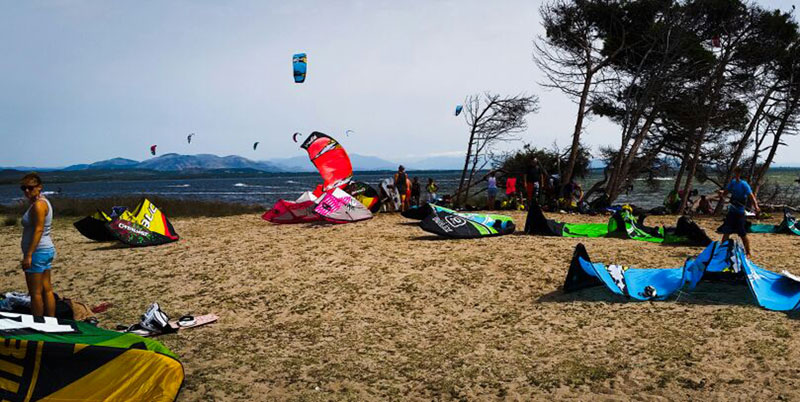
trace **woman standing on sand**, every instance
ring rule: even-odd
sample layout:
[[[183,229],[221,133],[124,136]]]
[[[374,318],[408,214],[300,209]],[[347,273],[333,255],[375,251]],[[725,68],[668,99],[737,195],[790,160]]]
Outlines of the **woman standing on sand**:
[[[33,316],[55,316],[55,300],[51,283],[51,273],[52,263],[56,254],[54,244],[50,235],[52,224],[53,213],[51,203],[41,194],[43,188],[40,176],[34,172],[22,177],[20,189],[31,204],[21,219],[23,230],[21,245],[23,256],[21,267],[25,273],[26,282],[31,299],[31,308]]]

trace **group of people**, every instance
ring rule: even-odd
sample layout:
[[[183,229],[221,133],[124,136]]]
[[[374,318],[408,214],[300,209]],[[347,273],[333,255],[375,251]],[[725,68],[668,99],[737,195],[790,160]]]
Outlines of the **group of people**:
[[[541,166],[537,158],[533,158],[522,174],[521,182],[524,184],[524,188],[517,188],[518,177],[507,177],[505,183],[506,195],[511,204],[519,206],[527,205],[530,200],[534,200],[541,205],[552,209],[577,210],[583,201],[584,193],[581,185],[572,178],[566,184],[562,185],[558,174],[547,175]],[[493,170],[487,178],[487,209],[495,209],[499,190],[496,174]]]
[[[439,188],[434,179],[428,177],[428,182],[425,188],[425,197],[421,199],[421,187],[417,177],[409,178],[403,165],[400,165],[394,176],[394,186],[400,196],[401,202],[401,211],[406,211],[412,206],[419,206],[421,202],[435,202],[438,198],[438,192]]]

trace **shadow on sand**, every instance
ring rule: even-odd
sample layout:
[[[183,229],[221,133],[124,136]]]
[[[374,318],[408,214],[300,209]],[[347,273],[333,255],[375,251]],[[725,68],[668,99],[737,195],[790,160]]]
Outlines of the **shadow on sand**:
[[[747,285],[743,282],[702,282],[692,291],[678,291],[663,302],[676,302],[699,305],[748,305],[757,306]],[[641,303],[636,301],[613,293],[603,285],[568,293],[564,293],[562,289],[555,290],[538,298],[536,303],[557,303],[581,301],[586,302],[625,303]]]

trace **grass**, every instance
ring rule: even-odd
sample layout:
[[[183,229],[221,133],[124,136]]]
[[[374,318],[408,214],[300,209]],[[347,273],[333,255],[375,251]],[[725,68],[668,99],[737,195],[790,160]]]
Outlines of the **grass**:
[[[236,203],[216,201],[207,201],[165,198],[159,197],[147,197],[169,217],[216,217],[249,214],[264,213],[264,208],[258,205]],[[65,198],[53,196],[50,199],[56,216],[68,216],[79,217],[91,215],[99,209],[109,213],[112,206],[127,206],[133,210],[144,197],[113,197],[93,199]],[[0,213],[12,216],[21,216],[27,207],[27,203],[9,206],[0,205]],[[8,223],[10,218],[6,218],[4,222],[7,227],[12,225]]]

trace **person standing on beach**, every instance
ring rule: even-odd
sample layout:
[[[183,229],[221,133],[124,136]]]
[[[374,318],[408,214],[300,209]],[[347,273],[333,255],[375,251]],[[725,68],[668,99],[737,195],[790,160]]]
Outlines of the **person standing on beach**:
[[[395,188],[398,192],[400,196],[401,200],[401,211],[407,210],[407,206],[409,201],[407,196],[408,186],[408,177],[406,173],[403,165],[400,165],[397,172],[394,176],[394,182]]]
[[[420,188],[420,184],[417,177],[412,178],[411,189],[411,204],[414,206],[419,206],[421,189]]]
[[[438,186],[432,178],[428,178],[428,183],[426,187],[427,199],[428,202],[431,203],[435,202],[437,198],[437,193],[439,188]]]
[[[488,184],[487,191],[487,209],[490,210],[494,209],[495,205],[495,200],[498,192],[497,181],[495,176],[495,172],[491,172],[487,180]]]
[[[540,189],[543,187],[544,180],[544,176],[540,167],[539,164],[538,158],[534,157],[526,169],[523,177],[528,203],[535,199],[538,201]]]
[[[756,212],[760,211],[757,200],[749,184],[745,181],[741,179],[741,168],[737,166],[733,171],[735,178],[728,184],[724,190],[720,190],[721,195],[720,200],[724,199],[725,195],[730,194],[730,202],[726,216],[722,226],[720,228],[721,233],[723,233],[722,242],[723,243],[729,240],[731,234],[736,234],[741,238],[744,245],[747,256],[751,256],[751,250],[749,241],[746,230],[746,221],[745,208],[748,200],[752,203],[753,207]]]
[[[55,316],[55,299],[51,283],[51,273],[52,263],[56,254],[55,247],[51,237],[51,233],[53,213],[51,204],[42,194],[43,185],[40,176],[35,173],[29,173],[22,178],[20,188],[30,204],[21,221],[23,229],[21,244],[23,256],[21,265],[25,275],[26,282],[31,299],[31,311],[34,316]]]

